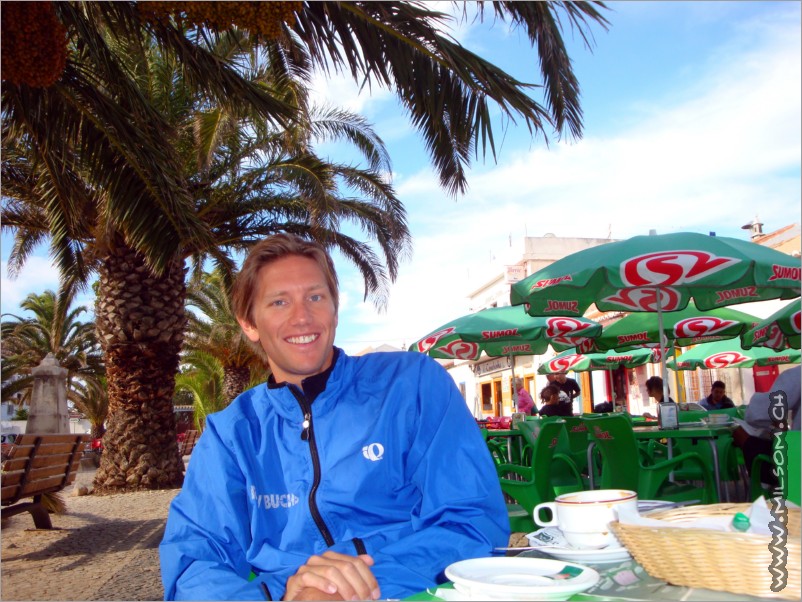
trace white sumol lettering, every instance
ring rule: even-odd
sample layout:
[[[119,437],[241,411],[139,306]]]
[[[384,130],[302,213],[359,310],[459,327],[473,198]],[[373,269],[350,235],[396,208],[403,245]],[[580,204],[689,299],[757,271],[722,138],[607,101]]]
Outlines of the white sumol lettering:
[[[251,498],[255,503],[256,508],[263,508],[266,510],[282,508],[290,508],[298,504],[299,500],[298,496],[290,493],[282,494],[257,494],[255,486],[250,487]]]

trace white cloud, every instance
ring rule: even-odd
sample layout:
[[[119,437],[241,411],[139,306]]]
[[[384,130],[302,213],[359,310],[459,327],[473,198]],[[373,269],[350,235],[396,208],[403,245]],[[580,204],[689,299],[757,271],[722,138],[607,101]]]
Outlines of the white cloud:
[[[2,307],[2,313],[20,314],[20,303],[31,293],[40,294],[49,289],[54,291],[58,291],[59,279],[58,272],[47,257],[31,256],[17,278],[11,279],[8,275],[8,264],[4,260],[1,265],[2,273],[0,277],[0,300]]]

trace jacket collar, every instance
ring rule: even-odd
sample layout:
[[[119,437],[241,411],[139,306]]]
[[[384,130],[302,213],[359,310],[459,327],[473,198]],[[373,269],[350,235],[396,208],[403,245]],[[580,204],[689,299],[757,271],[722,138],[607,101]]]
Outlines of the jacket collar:
[[[308,401],[310,405],[314,404],[314,415],[320,415],[329,409],[336,399],[335,395],[326,394],[338,389],[347,367],[349,357],[339,348],[335,346],[332,364],[328,369],[321,373],[302,380],[301,387],[285,382],[277,383],[272,373],[268,378],[267,383],[268,399],[278,413],[287,418],[297,418],[300,414],[300,405],[295,394],[303,395]]]

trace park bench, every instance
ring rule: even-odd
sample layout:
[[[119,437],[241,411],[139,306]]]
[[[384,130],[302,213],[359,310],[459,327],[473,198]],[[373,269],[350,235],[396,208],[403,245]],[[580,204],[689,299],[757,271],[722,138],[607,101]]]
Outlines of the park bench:
[[[179,443],[179,453],[181,457],[191,454],[194,447],[200,434],[198,430],[187,430],[184,440]]]
[[[65,434],[22,434],[17,437],[2,465],[1,498],[2,510],[0,514],[4,518],[24,512],[31,513],[36,529],[53,529],[52,524],[47,510],[41,501],[44,494],[60,491],[75,480],[83,450],[90,439],[89,435]],[[23,501],[31,497],[33,501]]]

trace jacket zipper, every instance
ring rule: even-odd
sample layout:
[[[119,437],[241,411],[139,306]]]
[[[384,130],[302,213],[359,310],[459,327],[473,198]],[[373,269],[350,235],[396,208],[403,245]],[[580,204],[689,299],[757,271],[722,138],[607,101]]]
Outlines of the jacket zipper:
[[[297,391],[295,387],[290,386],[290,389],[298,401],[303,413],[303,429],[301,435],[301,440],[308,441],[313,468],[313,482],[310,490],[308,502],[311,515],[326,543],[330,548],[335,543],[327,526],[323,518],[320,513],[316,503],[316,493],[320,483],[321,475],[320,462],[314,435],[311,408],[302,392]]]

